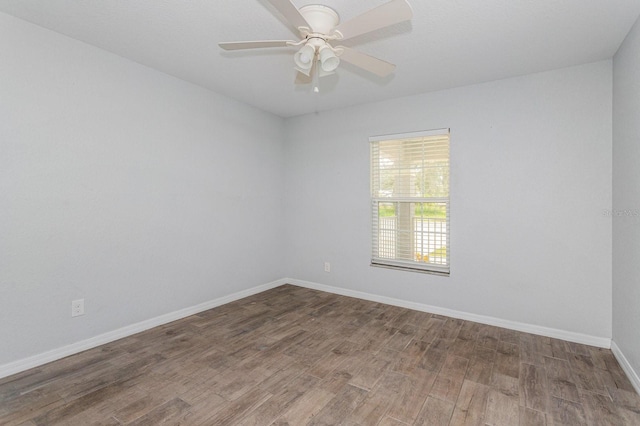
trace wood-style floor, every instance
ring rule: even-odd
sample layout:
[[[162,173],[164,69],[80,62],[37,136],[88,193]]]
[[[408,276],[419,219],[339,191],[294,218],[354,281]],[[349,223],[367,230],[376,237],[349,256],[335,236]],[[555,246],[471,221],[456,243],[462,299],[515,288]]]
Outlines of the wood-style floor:
[[[64,425],[377,425],[640,425],[640,400],[610,351],[461,320],[286,285],[281,287],[0,380],[0,424]]]

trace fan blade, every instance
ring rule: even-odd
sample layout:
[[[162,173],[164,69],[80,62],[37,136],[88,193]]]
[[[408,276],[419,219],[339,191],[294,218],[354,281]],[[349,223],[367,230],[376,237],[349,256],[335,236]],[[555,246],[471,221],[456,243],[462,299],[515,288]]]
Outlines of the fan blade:
[[[337,26],[334,31],[343,39],[346,39],[354,37],[411,19],[413,15],[411,7],[406,0],[394,0],[382,5]]]
[[[304,27],[306,28],[310,28],[309,24],[293,3],[289,0],[268,0],[286,19],[286,20],[296,28]]]
[[[290,46],[290,43],[297,43],[293,41],[279,40],[264,40],[262,41],[255,41],[233,42],[224,42],[218,43],[221,48],[225,50],[241,50],[246,49],[267,48],[282,47],[286,47]]]
[[[337,56],[339,56],[340,60],[344,61],[381,77],[385,77],[393,73],[396,67],[395,65],[374,57],[365,54],[353,49],[342,46],[337,46],[335,50],[340,50],[343,52]]]

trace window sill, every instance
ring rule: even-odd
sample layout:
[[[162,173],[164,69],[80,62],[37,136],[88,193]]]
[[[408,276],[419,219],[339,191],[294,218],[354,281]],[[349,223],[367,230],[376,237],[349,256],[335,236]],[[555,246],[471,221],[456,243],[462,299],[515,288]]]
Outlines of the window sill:
[[[437,271],[418,268],[413,268],[409,266],[401,266],[385,264],[371,262],[370,266],[375,267],[381,268],[398,270],[410,272],[414,272],[435,275],[446,277],[450,277],[450,272]]]

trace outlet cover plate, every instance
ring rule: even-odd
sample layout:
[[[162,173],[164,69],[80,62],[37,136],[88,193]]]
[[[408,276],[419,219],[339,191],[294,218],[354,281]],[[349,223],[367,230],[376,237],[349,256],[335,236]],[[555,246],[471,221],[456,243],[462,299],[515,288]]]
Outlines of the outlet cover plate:
[[[74,317],[84,315],[85,311],[84,310],[84,299],[80,299],[72,301],[71,314],[71,316]]]

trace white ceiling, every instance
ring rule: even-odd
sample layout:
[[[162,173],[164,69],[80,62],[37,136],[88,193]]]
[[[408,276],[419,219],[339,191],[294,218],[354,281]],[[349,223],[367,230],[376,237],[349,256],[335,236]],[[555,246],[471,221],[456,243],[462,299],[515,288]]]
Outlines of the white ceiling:
[[[296,38],[297,34],[266,0],[0,0],[0,11],[4,12],[112,52],[124,57],[284,117],[498,79],[603,60],[613,56],[640,13],[640,0],[410,0],[414,11],[414,20],[344,42],[366,53],[397,64],[396,73],[387,78],[376,77],[342,63],[337,74],[321,80],[321,94],[313,94],[310,87],[294,87],[293,50],[281,49],[256,51],[224,52],[216,44],[223,41]],[[345,21],[387,1],[385,0],[293,0],[296,6],[321,3],[334,8]]]

